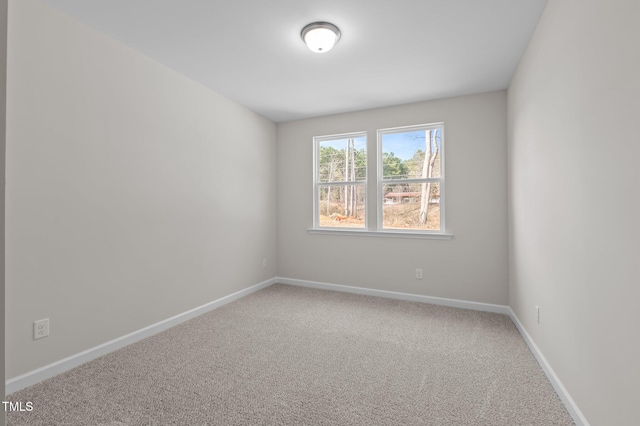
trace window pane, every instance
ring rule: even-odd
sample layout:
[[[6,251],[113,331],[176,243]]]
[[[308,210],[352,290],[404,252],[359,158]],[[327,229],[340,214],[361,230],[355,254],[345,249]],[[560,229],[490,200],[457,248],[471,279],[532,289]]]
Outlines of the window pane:
[[[383,229],[406,229],[440,231],[440,183],[413,183],[411,184],[383,184]]]
[[[362,180],[366,180],[366,137],[362,136],[361,137],[337,139],[333,140],[322,141],[318,143],[318,162],[318,182],[340,182]]]
[[[442,145],[442,128],[419,130],[382,134],[381,141],[382,147],[383,179],[403,179],[441,177],[441,168],[440,153]]]
[[[365,184],[354,184],[352,185],[319,185],[319,225],[325,227],[340,227],[365,228]]]

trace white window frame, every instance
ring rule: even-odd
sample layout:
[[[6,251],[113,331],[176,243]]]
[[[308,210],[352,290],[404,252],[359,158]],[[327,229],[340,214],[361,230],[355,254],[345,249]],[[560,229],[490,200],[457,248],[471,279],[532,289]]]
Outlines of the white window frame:
[[[377,232],[384,233],[405,234],[447,235],[445,229],[445,145],[445,131],[443,122],[406,126],[382,129],[377,130],[377,171],[376,175],[377,183]],[[386,134],[390,134],[433,129],[441,129],[440,158],[440,177],[432,178],[391,179],[383,180],[383,165],[382,136]],[[386,228],[383,227],[383,210],[384,206],[383,185],[388,184],[402,184],[405,183],[438,183],[440,194],[439,208],[440,216],[440,230],[434,230],[404,229]]]
[[[371,144],[367,141],[367,179],[348,182],[333,182],[329,184],[336,185],[364,184],[365,192],[365,228],[320,226],[319,215],[319,188],[328,184],[319,182],[319,148],[320,142],[330,140],[363,137],[368,141],[368,131],[363,131],[319,136],[313,137],[313,227],[307,230],[310,234],[343,235],[392,238],[432,239],[449,240],[453,238],[453,234],[447,233],[445,223],[445,126],[443,122],[379,129],[377,131],[376,149],[372,156],[369,150]],[[441,141],[440,162],[441,171],[440,178],[383,180],[382,150],[381,135],[388,133],[398,133],[404,131],[433,129],[434,128],[441,128]],[[392,182],[403,183],[407,182],[418,183],[423,181],[440,183],[440,230],[436,231],[412,229],[383,228],[383,184]],[[370,209],[369,190],[370,184],[376,184],[376,196],[373,200],[376,205],[373,213]],[[372,168],[368,165],[375,161],[376,176],[372,176],[369,172]],[[372,213],[376,216],[370,219]],[[370,223],[375,220],[375,224]]]
[[[319,182],[319,150],[321,142],[339,139],[344,139],[364,137],[366,142],[369,139],[366,131],[355,132],[339,134],[319,136],[313,138],[313,230],[319,230],[341,232],[367,232],[369,228],[368,218],[369,206],[367,194],[368,182],[370,178],[368,174],[365,180],[329,182]],[[348,227],[332,227],[320,226],[319,209],[319,188],[322,186],[344,186],[364,183],[365,203],[365,210],[364,214],[365,220],[365,224],[364,228]],[[366,152],[367,160],[367,165],[369,162],[368,148]]]

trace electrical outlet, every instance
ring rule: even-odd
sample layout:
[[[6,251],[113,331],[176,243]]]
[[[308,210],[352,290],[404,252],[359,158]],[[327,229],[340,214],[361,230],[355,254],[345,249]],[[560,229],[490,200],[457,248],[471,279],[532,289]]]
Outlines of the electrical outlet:
[[[536,320],[539,325],[540,322],[540,313],[539,306],[537,305],[535,305],[536,316]]]
[[[423,273],[422,269],[416,269],[416,271],[415,273],[416,279],[423,279]]]
[[[267,260],[266,258],[262,260],[262,267],[265,268],[267,267]]]
[[[33,337],[34,340],[40,339],[49,336],[49,318],[44,319],[40,320],[34,322]]]

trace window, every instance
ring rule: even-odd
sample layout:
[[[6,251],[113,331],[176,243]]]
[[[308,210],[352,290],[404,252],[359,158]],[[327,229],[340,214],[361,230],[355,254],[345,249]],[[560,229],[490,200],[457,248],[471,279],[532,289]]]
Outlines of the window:
[[[367,159],[366,152],[366,133],[357,133],[318,137],[314,138],[314,228],[355,228],[366,229],[366,178]]]
[[[401,235],[419,238],[430,234],[434,238],[451,238],[450,234],[445,234],[444,217],[444,123],[429,124],[378,130],[377,149],[372,158],[367,158],[367,132],[314,137],[314,226],[312,231],[342,232],[386,236]],[[369,170],[377,170],[367,177],[367,161],[371,164]],[[366,218],[372,219],[370,225]],[[367,198],[367,191],[372,199]]]
[[[378,230],[441,232],[444,228],[444,205],[441,201],[444,193],[443,130],[442,123],[378,130]]]

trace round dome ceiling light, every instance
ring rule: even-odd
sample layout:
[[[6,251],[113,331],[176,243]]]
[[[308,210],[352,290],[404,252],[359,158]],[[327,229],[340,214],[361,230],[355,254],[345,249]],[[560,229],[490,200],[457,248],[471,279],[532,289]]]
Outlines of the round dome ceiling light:
[[[325,53],[331,50],[340,38],[341,34],[339,29],[333,24],[325,22],[314,22],[304,27],[301,33],[301,37],[311,51],[318,53]]]

